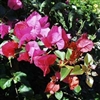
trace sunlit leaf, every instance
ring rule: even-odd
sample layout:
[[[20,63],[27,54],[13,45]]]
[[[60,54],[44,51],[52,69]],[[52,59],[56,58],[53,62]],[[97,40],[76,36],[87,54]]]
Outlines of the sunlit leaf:
[[[87,76],[86,78],[86,82],[89,87],[92,87],[94,82],[93,78],[91,76]]]
[[[12,80],[12,78],[9,79],[5,78],[1,78],[0,81],[0,86],[3,90],[11,86]]]
[[[13,79],[15,84],[18,82],[22,82],[21,81],[22,78],[27,76],[25,73],[21,72],[15,72],[17,73],[13,73],[14,77]]]
[[[79,65],[76,65],[72,71],[71,71],[70,75],[82,75],[84,72],[82,68],[81,69]]]
[[[93,64],[93,60],[92,56],[88,53],[87,53],[84,59],[84,65],[87,66],[92,65]]]
[[[64,52],[57,50],[54,52],[56,56],[60,58],[62,60],[66,59],[65,58],[65,52]]]
[[[91,76],[98,76],[97,72],[93,71],[91,74],[93,75]]]
[[[78,86],[74,88],[74,90],[77,94],[78,93],[81,91],[81,88],[79,84]]]
[[[68,48],[67,52],[66,53],[66,59],[69,60],[72,53],[72,50]]]
[[[31,88],[32,87],[24,86],[26,85],[21,85],[18,90],[20,94],[21,93],[24,94],[28,93],[32,93],[33,95],[33,92]]]
[[[61,68],[61,73],[60,71],[61,79],[60,78],[61,81],[68,76],[71,70],[72,69],[65,68]]]
[[[61,100],[61,99],[63,96],[63,92],[61,91],[59,91],[55,93],[55,97],[59,100]]]

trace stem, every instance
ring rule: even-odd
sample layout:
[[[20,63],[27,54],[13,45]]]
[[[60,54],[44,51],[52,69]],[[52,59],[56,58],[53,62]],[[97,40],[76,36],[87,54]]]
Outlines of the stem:
[[[8,58],[9,60],[10,67],[12,68],[11,58]]]
[[[15,90],[18,100],[20,100],[19,97],[19,95],[16,85],[13,86],[15,86]]]

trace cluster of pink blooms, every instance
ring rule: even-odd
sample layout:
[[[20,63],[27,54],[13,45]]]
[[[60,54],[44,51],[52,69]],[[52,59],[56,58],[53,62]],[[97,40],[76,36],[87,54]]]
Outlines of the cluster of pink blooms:
[[[73,50],[69,61],[72,63],[76,60],[75,59],[79,57],[81,53],[84,53],[92,50],[93,46],[93,42],[90,40],[88,38],[86,33],[81,36],[76,42],[71,42],[71,38],[70,34],[67,34],[65,30],[60,26],[53,25],[51,29],[50,27],[50,23],[48,21],[48,16],[46,16],[42,17],[38,12],[35,11],[27,17],[24,21],[19,21],[19,22],[15,24],[14,29],[13,35],[17,37],[16,38],[20,41],[11,40],[11,39],[6,42],[1,48],[0,53],[8,58],[10,57],[17,58],[18,61],[27,61],[31,63],[31,64],[33,63],[43,71],[43,75],[46,76],[49,72],[50,74],[50,66],[51,66],[58,62],[56,62],[57,57],[53,52],[52,50],[58,49],[59,50],[67,50],[65,49],[70,48]],[[52,94],[59,90],[60,89],[60,85],[56,83],[60,78],[60,77],[59,73],[55,73],[55,75],[48,84],[45,91],[48,92],[50,92]],[[68,84],[69,84],[71,90],[73,90],[79,83],[78,77],[76,76],[68,76],[62,81],[64,82]],[[0,26],[0,32],[2,40],[6,35],[10,35],[8,34],[12,28],[10,25],[6,25],[3,23],[1,23]],[[22,7],[22,3],[18,0],[8,0],[8,4],[10,8],[15,9],[15,10]],[[42,42],[42,45],[39,44],[39,42]],[[14,6],[15,4],[16,6]],[[14,2],[11,2],[12,1]],[[17,5],[16,4],[17,2]]]
[[[23,7],[23,5],[21,1],[19,0],[8,0],[8,6],[10,9],[17,10]]]

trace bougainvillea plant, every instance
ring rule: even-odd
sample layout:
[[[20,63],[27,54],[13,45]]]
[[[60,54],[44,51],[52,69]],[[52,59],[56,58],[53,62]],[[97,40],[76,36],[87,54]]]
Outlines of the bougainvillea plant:
[[[84,32],[80,34],[82,35],[77,36],[77,39],[72,39],[74,38],[72,34],[66,29],[64,23],[62,25],[60,20],[60,24],[54,23],[56,24],[50,24],[51,16],[49,16],[45,14],[40,13],[40,11],[44,8],[40,7],[42,8],[38,11],[39,10],[34,10],[29,13],[27,17],[26,17],[22,20],[16,19],[16,21],[7,21],[7,22],[3,19],[1,19],[0,26],[0,34],[2,41],[0,45],[0,53],[1,57],[8,59],[8,64],[10,67],[9,69],[10,73],[10,77],[1,78],[0,81],[0,87],[5,90],[5,89],[9,88],[14,84],[17,97],[15,97],[19,100],[21,100],[19,94],[22,93],[31,91],[33,95],[33,96],[34,100],[36,100],[34,96],[33,91],[28,82],[24,83],[22,79],[22,77],[26,78],[27,75],[19,70],[16,71],[13,67],[14,65],[18,66],[16,62],[20,63],[22,62],[26,62],[30,65],[39,69],[42,73],[42,77],[44,77],[44,78],[48,76],[49,81],[45,84],[44,94],[46,94],[48,98],[48,99],[54,95],[56,99],[61,100],[67,100],[64,96],[68,92],[63,92],[64,88],[71,90],[69,91],[73,91],[76,93],[80,93],[83,88],[81,85],[80,77],[85,76],[84,80],[88,87],[92,88],[92,87],[94,83],[94,76],[98,75],[96,71],[95,72],[96,66],[96,64],[91,54],[91,52],[95,46],[95,45],[91,38],[89,38],[88,32]],[[25,3],[20,1],[22,0],[8,0],[8,5],[9,9],[14,10],[22,9],[24,5],[22,4]],[[70,1],[65,1],[64,4],[60,2],[58,3],[64,6],[69,4]],[[11,63],[15,58],[16,60],[15,64]],[[51,12],[49,13],[53,13],[53,10],[57,9],[56,8],[52,8]],[[54,2],[51,2],[52,6]],[[73,27],[71,25],[71,23],[69,27]],[[80,27],[82,28],[83,23]],[[73,7],[76,9],[74,5]],[[69,19],[70,23],[71,19]],[[78,21],[79,19],[75,20]],[[41,6],[43,5],[42,3]],[[28,85],[25,84],[27,83]],[[41,99],[36,99],[39,100]]]

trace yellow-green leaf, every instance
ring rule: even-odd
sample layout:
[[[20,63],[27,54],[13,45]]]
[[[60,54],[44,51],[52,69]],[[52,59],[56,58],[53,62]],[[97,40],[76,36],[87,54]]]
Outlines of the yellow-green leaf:
[[[66,56],[65,56],[67,60],[69,60],[72,53],[72,50],[68,48],[67,53],[66,51]]]
[[[71,71],[70,75],[82,75],[84,72],[82,68],[81,69],[79,65],[76,65],[72,71]]]
[[[89,87],[92,87],[94,82],[93,77],[89,76],[86,77],[86,82]]]
[[[62,60],[66,59],[65,58],[65,52],[64,52],[57,50],[54,52],[56,56],[60,58]]]
[[[72,69],[65,68],[61,68],[61,73],[60,71],[61,79],[60,78],[61,81],[68,76],[71,70]]]
[[[93,64],[93,60],[92,56],[88,53],[87,53],[84,59],[84,65],[87,66],[92,65]]]

